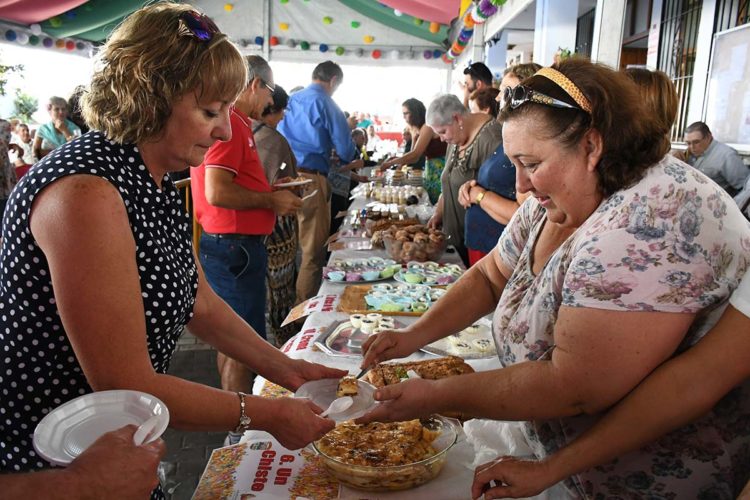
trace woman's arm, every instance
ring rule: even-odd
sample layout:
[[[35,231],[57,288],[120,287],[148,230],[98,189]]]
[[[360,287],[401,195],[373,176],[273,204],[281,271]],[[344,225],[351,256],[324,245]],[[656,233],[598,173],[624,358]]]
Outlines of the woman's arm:
[[[435,210],[432,216],[429,220],[427,224],[428,227],[436,229],[442,227],[443,206],[444,208],[443,194],[441,193],[435,205]]]
[[[32,149],[35,157],[40,160],[48,153],[42,150],[42,145],[43,139],[39,133],[37,133],[34,138]]]
[[[476,181],[470,181],[467,191],[469,200],[474,204],[478,204],[487,214],[500,224],[507,225],[510,220],[518,208],[531,193],[517,194],[517,201],[511,200],[491,191],[489,191],[477,184]],[[477,202],[480,193],[485,193],[480,202]]]
[[[122,200],[114,187],[101,178],[85,175],[63,177],[37,195],[32,208],[31,230],[48,261],[59,315],[77,358],[89,383],[94,390],[131,389],[153,394],[169,407],[172,427],[191,430],[232,430],[238,426],[240,406],[237,394],[216,389],[155,372],[151,363],[147,347],[145,320],[138,270],[134,256],[136,248]],[[247,400],[247,413],[253,421],[252,427],[269,431],[287,446],[300,447],[331,429],[334,422],[316,416],[313,406],[300,400],[281,401],[249,396]],[[240,342],[254,342],[247,334],[234,327],[225,335],[238,335],[221,346],[232,355]],[[276,356],[262,362],[273,373],[278,369]],[[218,313],[216,328],[226,329],[226,314]]]
[[[582,414],[594,414],[612,405],[624,396],[655,368],[672,354],[683,338],[694,318],[693,314],[650,312],[624,312],[587,308],[561,307],[554,333],[555,346],[550,361],[541,360],[521,362],[506,368],[434,381],[414,380],[378,389],[375,399],[385,402],[368,416],[368,420],[400,420],[447,411],[459,411],[466,415],[501,420],[529,420],[561,418]],[[454,303],[453,308],[466,308],[472,302],[464,300],[466,296],[476,297],[476,289],[465,289],[462,304]]]
[[[57,469],[21,474],[0,474],[0,489],[5,500],[25,500],[31,498],[42,498],[46,500],[86,500],[100,498],[147,498],[150,493],[158,484],[157,468],[166,448],[164,442],[160,439],[143,446],[136,446],[132,440],[137,426],[131,425],[105,434],[92,444],[65,469]]]
[[[730,305],[714,328],[692,348],[663,364],[649,376],[632,392],[612,409],[594,426],[570,444],[543,461],[528,461],[505,457],[476,479],[475,486],[482,486],[491,480],[503,477],[508,486],[499,492],[514,497],[531,496],[572,475],[610,461],[621,455],[640,448],[673,430],[685,425],[707,413],[727,392],[750,376],[750,319]]]
[[[221,352],[241,362],[266,378],[291,390],[295,390],[306,381],[324,378],[339,378],[345,375],[345,371],[333,369],[299,360],[293,360],[264,340],[214,292],[205,278],[202,268],[198,264],[199,284],[193,318],[188,324],[188,328],[193,334],[211,345]]]
[[[411,151],[399,157],[393,158],[383,163],[380,169],[383,170],[393,165],[408,165],[417,161],[423,155],[434,136],[434,131],[426,124],[421,127],[418,139]]]
[[[450,289],[447,293],[413,324],[400,331],[392,331],[371,335],[363,345],[364,354],[362,367],[367,367],[386,360],[408,356],[421,347],[434,341],[459,331],[493,310],[497,303],[510,273],[502,264],[498,253],[493,251],[492,258],[486,258],[468,270]],[[465,300],[470,296],[472,300]]]

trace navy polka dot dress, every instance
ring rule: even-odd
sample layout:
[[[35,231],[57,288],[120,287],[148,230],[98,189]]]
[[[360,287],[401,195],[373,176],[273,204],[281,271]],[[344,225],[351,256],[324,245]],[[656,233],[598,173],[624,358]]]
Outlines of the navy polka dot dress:
[[[78,396],[92,391],[76,358],[58,314],[47,260],[32,236],[29,225],[30,209],[36,195],[46,186],[58,179],[71,174],[89,174],[104,178],[116,187],[124,203],[135,242],[147,332],[148,349],[154,369],[160,373],[166,372],[179,335],[191,317],[197,290],[197,272],[190,239],[189,222],[174,184],[165,176],[161,191],[148,173],[136,146],[111,143],[101,133],[91,132],[54,151],[31,169],[14,189],[9,199],[2,230],[3,243],[0,264],[0,473],[33,470],[49,466],[33,451],[32,436],[37,423],[51,410]]]

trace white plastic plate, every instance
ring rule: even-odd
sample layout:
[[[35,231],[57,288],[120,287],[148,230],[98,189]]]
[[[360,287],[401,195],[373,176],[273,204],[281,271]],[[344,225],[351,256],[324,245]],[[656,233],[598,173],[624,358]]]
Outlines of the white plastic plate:
[[[40,421],[34,432],[33,445],[39,455],[54,465],[64,466],[69,464],[103,434],[117,429],[129,424],[140,425],[152,417],[158,417],[153,430],[148,434],[148,443],[161,436],[169,422],[169,413],[165,404],[157,398],[146,393],[128,390],[112,390],[92,393],[74,399],[53,410]]]
[[[336,392],[338,385],[340,379],[322,379],[307,382],[298,388],[293,397],[302,398],[308,398],[324,411],[336,397]],[[338,422],[359,418],[369,412],[377,403],[373,397],[376,388],[363,380],[358,380],[358,394],[353,397],[354,402],[351,407],[342,413],[331,415],[328,417]]]
[[[309,184],[313,182],[313,179],[303,179],[305,180],[291,181],[292,182],[279,183],[273,184],[273,187],[281,188],[301,186]]]

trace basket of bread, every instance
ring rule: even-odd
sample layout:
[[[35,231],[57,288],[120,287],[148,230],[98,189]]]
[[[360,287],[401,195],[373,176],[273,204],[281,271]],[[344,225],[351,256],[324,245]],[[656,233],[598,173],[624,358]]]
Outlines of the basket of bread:
[[[419,224],[403,227],[391,227],[383,231],[379,236],[373,235],[373,240],[381,239],[386,250],[392,259],[405,263],[411,261],[436,261],[442,256],[447,246],[447,239],[444,232]]]

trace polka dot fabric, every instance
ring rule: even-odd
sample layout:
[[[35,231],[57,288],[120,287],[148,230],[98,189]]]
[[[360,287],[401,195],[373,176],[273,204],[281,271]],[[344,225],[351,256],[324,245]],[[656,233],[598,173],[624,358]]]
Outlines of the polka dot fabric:
[[[32,436],[37,423],[51,410],[80,395],[92,392],[76,358],[58,314],[47,261],[31,234],[29,223],[30,208],[37,194],[52,182],[67,175],[86,174],[102,177],[114,185],[122,197],[135,241],[147,333],[148,349],[155,371],[165,373],[179,336],[191,316],[197,290],[197,272],[190,239],[189,222],[174,184],[166,176],[160,191],[145,167],[136,146],[114,144],[97,132],[91,132],[55,150],[23,177],[10,196],[3,223],[3,244],[0,263],[0,473],[32,470],[49,466],[33,451]]]

